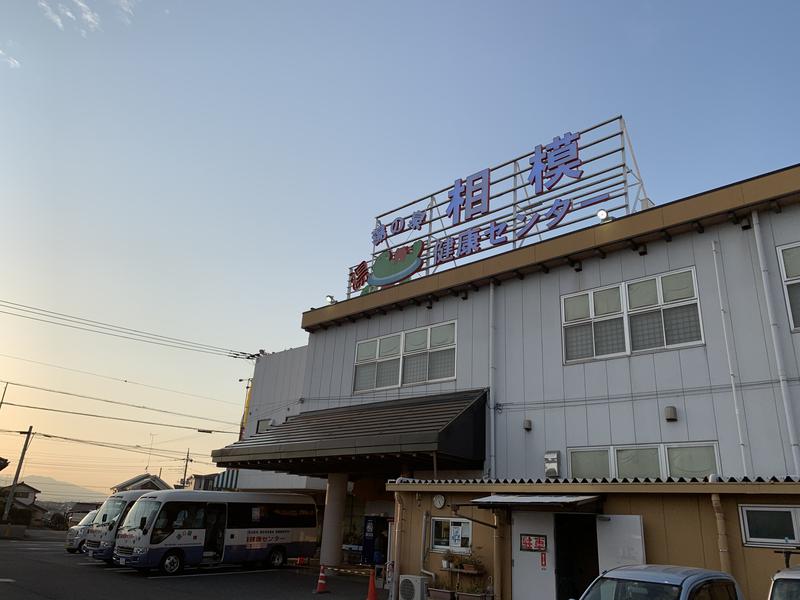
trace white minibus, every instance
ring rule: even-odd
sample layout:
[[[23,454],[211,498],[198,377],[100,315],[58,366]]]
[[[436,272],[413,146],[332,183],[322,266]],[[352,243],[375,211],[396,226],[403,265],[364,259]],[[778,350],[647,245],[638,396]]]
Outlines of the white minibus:
[[[315,554],[318,536],[316,506],[312,498],[298,494],[167,490],[148,493],[140,497],[128,514],[119,531],[114,554],[114,563],[139,569],[158,568],[164,574],[175,574],[187,566],[266,562],[269,567],[280,567],[290,558],[311,557]]]
[[[84,544],[84,550],[89,557],[108,562],[112,561],[116,535],[120,525],[136,500],[148,490],[131,490],[113,494],[107,498],[98,510],[86,534],[86,540]]]

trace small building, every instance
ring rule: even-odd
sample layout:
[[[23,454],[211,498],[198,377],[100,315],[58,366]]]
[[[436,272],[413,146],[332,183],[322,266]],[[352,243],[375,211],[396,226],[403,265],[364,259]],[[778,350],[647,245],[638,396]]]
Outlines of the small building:
[[[783,566],[782,550],[800,545],[800,204],[800,164],[660,204],[631,194],[630,150],[624,126],[607,130],[613,120],[557,139],[581,142],[570,150],[575,171],[547,192],[540,183],[542,147],[377,217],[371,257],[351,269],[347,299],[302,313],[308,346],[257,358],[253,387],[271,390],[251,397],[243,439],[211,453],[217,467],[285,473],[327,480],[321,554],[325,566],[341,562],[350,517],[361,522],[362,562],[394,563],[394,579],[424,576],[464,588],[475,575],[440,568],[446,551],[481,559],[480,575],[502,600],[574,599],[580,591],[557,579],[557,574],[585,583],[604,566],[628,562],[669,562],[731,570],[753,598],[765,596],[770,573]],[[389,527],[385,553],[368,551],[385,528]]]
[[[46,509],[36,504],[36,495],[42,491],[27,484],[23,481],[18,483],[14,491],[14,500],[11,508],[12,520],[13,521],[13,513],[17,513],[20,519],[26,521],[26,524],[32,527],[42,527]],[[0,514],[4,510],[12,485],[0,487]]]
[[[172,489],[172,486],[156,475],[145,473],[115,485],[111,489],[113,493],[132,490],[163,490]]]

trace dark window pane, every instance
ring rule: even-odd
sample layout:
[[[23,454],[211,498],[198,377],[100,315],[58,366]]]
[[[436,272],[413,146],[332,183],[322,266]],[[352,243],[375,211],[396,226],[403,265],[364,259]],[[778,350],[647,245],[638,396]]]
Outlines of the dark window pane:
[[[667,345],[679,344],[701,340],[701,332],[698,311],[698,306],[695,304],[691,304],[672,308],[664,309],[663,314]]]
[[[655,311],[651,312],[630,315],[629,319],[631,340],[631,346],[633,351],[660,347],[664,347],[664,342],[661,318],[661,311]]]
[[[618,353],[625,352],[625,344],[624,325],[622,317],[620,318],[594,322],[594,333],[595,355],[599,356]]]
[[[585,324],[565,327],[564,332],[565,354],[566,360],[574,360],[584,358],[588,358],[593,356],[593,348],[592,325],[589,323]]]
[[[791,510],[770,510],[746,509],[745,511],[749,535],[752,538],[773,539],[778,541],[782,541],[787,538],[791,541],[795,539]]]
[[[787,286],[790,308],[792,316],[793,326],[795,328],[800,328],[800,283],[795,283]]]

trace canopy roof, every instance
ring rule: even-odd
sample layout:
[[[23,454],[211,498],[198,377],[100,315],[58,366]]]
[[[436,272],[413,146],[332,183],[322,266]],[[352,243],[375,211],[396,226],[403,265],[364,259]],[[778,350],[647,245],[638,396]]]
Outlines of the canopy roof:
[[[479,469],[483,467],[485,443],[485,402],[487,391],[482,389],[405,399],[370,403],[347,407],[305,412],[261,433],[212,452],[212,458],[219,467],[246,468],[281,471],[299,474],[324,474],[333,472],[366,473],[390,477],[411,468]]]

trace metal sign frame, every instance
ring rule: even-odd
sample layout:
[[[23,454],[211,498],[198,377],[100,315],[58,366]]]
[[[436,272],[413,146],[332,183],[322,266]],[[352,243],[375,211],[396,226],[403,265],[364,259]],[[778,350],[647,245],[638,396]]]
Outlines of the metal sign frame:
[[[377,216],[372,234],[373,250],[369,260],[349,268],[347,299],[373,278],[375,261],[405,257],[410,251],[419,257],[410,267],[412,271],[387,285],[382,284],[367,286],[366,292],[471,262],[479,255],[483,257],[515,249],[598,223],[598,218],[604,215],[604,221],[652,206],[645,189],[624,119],[620,115],[579,131],[554,137],[552,142],[535,146],[533,150],[497,165],[457,179],[450,185]]]

